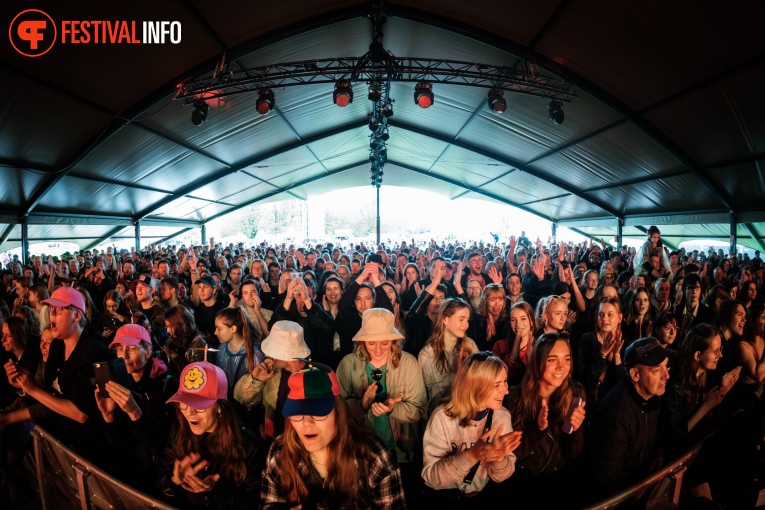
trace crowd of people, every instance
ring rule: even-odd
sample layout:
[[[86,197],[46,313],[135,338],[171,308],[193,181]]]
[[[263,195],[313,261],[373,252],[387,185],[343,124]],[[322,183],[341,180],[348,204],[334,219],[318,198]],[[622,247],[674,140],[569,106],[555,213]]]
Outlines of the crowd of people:
[[[0,373],[0,459],[3,485],[12,502],[18,492],[20,463],[31,444],[30,431],[38,423],[79,454],[134,487],[181,508],[298,508],[401,509],[434,504],[466,509],[505,498],[519,508],[575,508],[614,494],[648,476],[709,435],[683,482],[683,502],[688,505],[752,506],[757,497],[756,466],[763,441],[762,396],[765,379],[765,316],[762,259],[732,254],[671,251],[662,244],[659,229],[650,227],[643,246],[611,248],[601,243],[531,242],[523,233],[504,242],[403,241],[394,245],[257,245],[151,246],[142,251],[87,250],[65,259],[31,255],[29,267],[14,259],[4,268],[0,299],[4,372]]]

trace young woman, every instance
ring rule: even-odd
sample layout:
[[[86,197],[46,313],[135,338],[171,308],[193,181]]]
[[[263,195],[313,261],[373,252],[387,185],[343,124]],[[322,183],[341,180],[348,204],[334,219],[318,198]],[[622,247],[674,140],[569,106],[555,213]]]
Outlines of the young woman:
[[[113,341],[116,331],[122,326],[131,322],[129,311],[124,304],[122,296],[116,290],[107,292],[104,297],[104,307],[101,316],[101,330],[105,340],[109,342]]]
[[[518,384],[526,371],[529,355],[535,339],[534,314],[532,307],[525,301],[514,304],[510,311],[510,327],[512,334],[509,339],[496,342],[492,352],[505,362],[508,367],[508,384],[513,385]]]
[[[257,504],[262,463],[258,459],[257,443],[249,430],[241,426],[233,408],[227,400],[228,385],[225,373],[219,367],[207,362],[195,362],[186,366],[181,373],[179,391],[166,402],[175,402],[178,425],[171,435],[158,476],[158,484],[164,495],[179,498],[179,504],[186,508],[246,509],[255,508]]]
[[[676,349],[675,342],[678,330],[677,322],[673,313],[667,310],[657,313],[652,324],[651,334],[648,336],[653,336],[659,340],[663,347],[667,348]]]
[[[741,286],[739,294],[741,298],[740,300],[744,302],[746,308],[749,309],[753,304],[757,296],[757,285],[755,281],[749,280]]]
[[[418,355],[418,362],[421,368],[428,398],[427,416],[433,411],[449,393],[457,370],[461,362],[470,354],[478,350],[473,340],[466,336],[471,312],[469,305],[464,300],[457,298],[450,298],[440,305],[432,334]]]
[[[393,314],[388,309],[370,308],[362,315],[362,327],[354,337],[355,351],[343,358],[338,367],[337,373],[342,395],[359,417],[374,429],[376,434],[390,450],[396,452],[399,463],[411,463],[419,457],[420,447],[419,441],[421,429],[418,422],[424,417],[427,404],[427,396],[422,371],[414,356],[401,350],[403,337],[395,328]]]
[[[715,314],[719,311],[721,304],[728,300],[732,297],[723,284],[718,284],[711,287],[709,291],[702,301],[702,304],[708,306]]]
[[[434,508],[442,507],[475,508],[482,502],[490,502],[490,497],[482,492],[490,481],[501,482],[510,477],[515,470],[515,456],[513,452],[521,442],[521,431],[513,432],[510,413],[502,406],[503,398],[508,394],[506,365],[490,352],[473,353],[459,366],[448,402],[435,409],[429,420],[423,440],[424,451],[422,477],[426,483],[425,497]],[[469,497],[461,497],[463,493]]]
[[[722,336],[720,330],[706,323],[701,323],[693,327],[680,345],[674,365],[673,374],[667,385],[667,390],[662,399],[662,418],[663,436],[666,442],[665,449],[668,459],[682,452],[705,437],[715,427],[714,410],[721,402],[738,378],[739,368],[725,375],[720,386],[711,387],[708,375],[716,369],[719,361],[722,357]],[[691,495],[713,499],[708,482],[711,476],[719,469],[714,458],[722,453],[717,451],[718,444],[713,449],[705,448],[694,462],[684,482],[690,488]]]
[[[587,395],[588,405],[597,405],[599,399],[603,397],[613,385],[625,376],[625,371],[621,358],[624,341],[621,328],[622,320],[622,315],[618,298],[610,297],[603,297],[598,308],[597,331],[583,335],[580,341],[578,361],[581,371],[579,380],[583,382]]]
[[[382,509],[395,510],[406,508],[401,474],[392,454],[368,429],[356,421],[346,402],[340,396],[340,385],[336,375],[327,366],[315,364],[307,370],[291,375],[289,381],[289,391],[283,413],[286,419],[284,434],[276,438],[269,451],[264,472],[259,506],[263,510],[306,508]]]
[[[45,300],[49,299],[50,295],[46,286],[42,284],[36,284],[29,288],[28,298],[29,306],[33,308],[38,317],[40,325],[40,334],[49,326],[49,306],[42,303]]]
[[[751,385],[757,383],[765,383],[765,304],[755,304],[749,308],[747,321],[744,330],[744,334],[739,342],[733,346],[734,365],[740,365],[742,369],[739,383],[743,385]]]
[[[564,298],[556,295],[551,295],[545,299],[540,311],[541,313],[537,323],[538,334],[559,332],[564,330],[568,316],[568,304]]]
[[[395,324],[396,329],[406,336],[405,320],[406,316],[406,312],[401,305],[401,296],[393,283],[384,281],[381,284],[382,289],[384,290],[393,306],[393,311],[395,319]]]
[[[534,345],[529,358],[529,367],[520,385],[511,387],[504,403],[513,416],[513,428],[524,432],[519,448],[515,451],[517,471],[510,481],[511,485],[518,487],[519,491],[512,491],[514,502],[521,507],[552,508],[559,504],[559,494],[557,490],[566,479],[566,475],[560,476],[561,470],[584,449],[584,438],[581,426],[585,417],[583,387],[572,379],[573,365],[570,346],[567,334],[549,333],[541,336]],[[554,486],[556,491],[544,490]]]
[[[204,360],[204,349],[207,344],[202,333],[197,330],[194,316],[183,305],[176,305],[165,311],[164,318],[165,327],[169,336],[166,346],[161,346],[169,370],[172,375],[179,377],[182,370],[189,362]]]
[[[228,395],[232,398],[234,386],[241,377],[251,372],[259,364],[266,360],[260,348],[260,340],[252,324],[241,307],[229,307],[221,310],[216,314],[215,323],[215,334],[221,344],[215,358],[216,365],[222,369],[226,375],[229,382]]]
[[[508,302],[502,285],[498,283],[489,283],[482,291],[478,309],[471,324],[471,336],[479,348],[490,350],[496,341],[508,338],[509,331],[508,316]]]
[[[652,322],[650,300],[651,292],[645,287],[637,287],[633,292],[624,316],[624,320],[623,331],[624,335],[625,349],[633,342],[639,338],[647,337],[651,328]]]

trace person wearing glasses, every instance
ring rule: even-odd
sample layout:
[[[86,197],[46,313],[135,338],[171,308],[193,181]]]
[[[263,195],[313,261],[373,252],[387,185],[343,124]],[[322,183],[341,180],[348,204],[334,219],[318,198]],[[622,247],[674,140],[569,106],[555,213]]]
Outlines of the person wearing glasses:
[[[166,400],[177,391],[179,384],[177,379],[169,374],[167,367],[163,361],[153,356],[151,338],[145,327],[137,324],[126,324],[117,329],[113,341],[109,346],[119,357],[124,359],[127,372],[131,377],[132,387],[126,388],[114,381],[108,381],[105,385],[108,396],[102,396],[97,387],[95,393],[96,402],[105,422],[128,426],[123,431],[131,436],[134,447],[130,451],[135,455],[142,468],[154,471],[161,456],[161,449],[167,436],[172,420],[171,407],[165,404]]]
[[[515,451],[517,471],[508,483],[519,490],[503,489],[513,495],[514,504],[521,507],[554,508],[560,504],[558,489],[564,489],[566,482],[571,479],[570,475],[561,475],[561,470],[572,460],[582,453],[584,446],[583,424],[585,417],[584,401],[585,395],[584,388],[572,379],[573,363],[569,335],[564,333],[548,333],[541,336],[532,347],[529,359],[528,368],[520,385],[511,387],[504,401],[513,418],[513,428],[524,432],[519,448]],[[549,491],[544,488],[555,486],[557,491]]]
[[[61,440],[72,445],[80,454],[97,463],[109,464],[111,449],[104,447],[106,441],[98,419],[93,419],[100,414],[93,396],[95,387],[92,381],[94,377],[93,362],[112,360],[115,356],[114,352],[108,349],[99,332],[88,325],[85,315],[86,304],[83,295],[72,287],[62,287],[55,290],[50,298],[42,302],[50,307],[50,323],[52,335],[55,340],[51,343],[45,369],[44,386],[36,385],[33,374],[21,369],[16,365],[6,366],[6,374],[13,384],[57,415],[59,428],[55,431]]]
[[[740,368],[725,375],[719,385],[711,380],[710,374],[718,368],[719,361],[723,358],[723,339],[720,329],[708,324],[698,324],[692,328],[687,337],[681,342],[676,359],[673,363],[673,376],[668,385],[666,394],[662,400],[662,421],[666,452],[669,459],[681,453],[702,439],[711,432],[719,421],[715,410],[738,379]],[[686,479],[692,495],[712,500],[711,488],[707,483],[714,467],[710,462],[709,449],[705,449],[706,455],[701,455],[693,464]]]
[[[498,483],[508,479],[515,471],[516,457],[513,452],[520,445],[522,432],[513,430],[510,412],[503,407],[503,399],[508,394],[506,365],[497,357],[487,350],[469,355],[458,369],[449,399],[434,411],[428,422],[423,440],[423,463],[422,477],[426,483],[424,496],[434,508],[444,505],[449,508],[478,508],[479,503],[491,501],[491,497],[485,491],[491,480]]]
[[[692,329],[694,325],[702,323],[713,323],[715,316],[714,312],[708,307],[701,303],[702,285],[700,276],[696,273],[690,273],[683,279],[682,297],[677,303],[675,310],[675,314],[680,324],[679,338],[684,339],[688,331]]]
[[[256,439],[251,431],[241,425],[233,407],[227,400],[228,384],[225,373],[217,366],[205,361],[188,364],[181,373],[179,389],[166,403],[175,403],[178,424],[171,434],[159,472],[157,482],[159,488],[165,496],[176,499],[176,505],[186,508],[244,509],[257,507],[262,463],[259,458]]]
[[[337,375],[327,366],[316,363],[290,377],[288,381],[289,392],[282,413],[285,419],[285,433],[277,437],[270,448],[263,473],[260,497],[261,510],[308,508],[328,508],[401,510],[406,508],[402,477],[393,453],[367,428],[360,424],[344,399],[340,398],[341,390]]]

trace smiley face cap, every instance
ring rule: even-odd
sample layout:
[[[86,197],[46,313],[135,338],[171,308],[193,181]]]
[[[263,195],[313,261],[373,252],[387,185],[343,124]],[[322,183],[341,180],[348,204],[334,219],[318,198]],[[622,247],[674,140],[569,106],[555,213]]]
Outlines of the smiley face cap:
[[[219,400],[223,400],[227,398],[228,387],[227,378],[222,369],[209,362],[195,362],[186,366],[181,373],[179,389],[166,403],[179,402],[197,409],[206,409],[212,406]]]

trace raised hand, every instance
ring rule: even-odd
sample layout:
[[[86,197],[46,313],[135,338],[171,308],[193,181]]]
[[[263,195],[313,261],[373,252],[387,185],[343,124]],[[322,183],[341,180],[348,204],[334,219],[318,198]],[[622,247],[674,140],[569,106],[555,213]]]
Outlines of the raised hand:
[[[502,282],[502,276],[500,272],[494,267],[492,266],[488,271],[488,275],[493,282],[497,284],[501,284]]]
[[[721,391],[723,392],[723,396],[733,387],[738,380],[740,376],[741,366],[738,366],[723,375],[722,380],[722,384]]]
[[[275,363],[273,359],[267,359],[256,366],[251,372],[251,376],[252,378],[262,382],[265,382],[272,378],[276,373],[273,367]]]
[[[585,415],[585,409],[584,402],[578,406],[574,407],[564,421],[564,423],[570,424],[572,428],[572,432],[578,430],[584,421]]]
[[[547,429],[549,425],[548,422],[549,410],[548,399],[544,397],[541,402],[541,406],[537,418],[537,424],[541,432]]]

